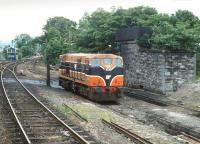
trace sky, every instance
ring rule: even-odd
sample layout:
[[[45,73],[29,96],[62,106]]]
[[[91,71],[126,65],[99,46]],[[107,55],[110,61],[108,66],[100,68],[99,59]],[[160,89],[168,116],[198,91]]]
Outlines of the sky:
[[[156,8],[160,13],[166,13],[170,14],[174,13],[179,9],[192,11],[191,12],[200,18],[200,8],[198,0],[0,0],[0,43],[6,42],[10,41],[16,37],[14,36],[24,33],[26,33],[33,37],[38,36],[42,34],[42,27],[46,24],[46,20],[51,17],[58,16],[62,16],[75,21],[78,22],[81,18],[85,12],[91,13],[100,7],[106,10],[110,11],[112,6],[125,8],[126,9],[132,7],[141,6],[148,6]]]

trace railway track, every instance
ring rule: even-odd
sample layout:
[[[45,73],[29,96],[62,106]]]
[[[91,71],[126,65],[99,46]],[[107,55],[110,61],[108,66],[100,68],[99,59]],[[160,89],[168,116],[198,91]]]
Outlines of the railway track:
[[[166,131],[171,134],[173,135],[177,135],[177,137],[181,137],[180,138],[185,140],[186,141],[191,144],[200,144],[199,141],[200,141],[198,137],[199,135],[200,134],[196,132],[190,133],[191,130],[187,128],[183,127],[180,127],[179,125],[172,122],[165,120],[167,119],[161,118],[158,116],[156,116],[158,122],[162,125],[166,127]],[[82,98],[82,100],[87,102],[92,103],[99,106],[99,107],[109,109],[124,116],[128,116],[126,114],[117,110],[117,108],[115,109],[112,108],[107,105],[103,105],[92,102],[84,98],[80,97],[81,100]],[[106,123],[103,119],[102,122],[106,124]],[[82,116],[76,116],[80,118]],[[133,108],[129,108],[130,110]],[[111,126],[108,124],[107,124],[107,125]],[[172,132],[173,130],[173,134]],[[120,131],[119,133],[121,133]],[[137,143],[136,141],[135,143]]]
[[[184,139],[189,142],[197,144],[200,144],[200,137],[199,132],[189,129],[191,128],[182,127],[175,123],[173,123],[167,120],[160,117],[157,117],[157,121],[161,124],[168,127],[165,129],[170,132],[168,133],[170,133],[174,134],[183,139]]]
[[[11,65],[6,67],[2,70],[1,77],[2,86],[5,97],[9,106],[9,109],[14,117],[16,123],[21,135],[21,139],[23,139],[23,143],[38,143],[36,144],[45,143],[51,144],[66,143],[71,143],[92,144],[97,142],[82,130],[74,125],[70,123],[66,123],[40,101],[18,80],[14,72],[15,66]],[[10,77],[11,75],[15,83],[10,83],[6,82],[6,78]]]
[[[156,99],[153,97],[156,97],[151,95],[153,94],[147,93],[147,94],[142,91],[138,90],[130,91],[132,90],[127,90],[123,93],[125,93],[125,95],[136,99],[146,101],[146,102],[154,104],[160,106],[170,106],[168,105],[172,104],[167,101],[163,101],[160,99],[158,98],[161,96],[157,96]]]
[[[125,92],[126,95],[130,97],[132,97],[136,99],[146,101],[146,102],[154,104],[160,106],[173,106],[188,110],[194,113],[193,114],[193,115],[199,117],[200,117],[200,110],[197,110],[186,107],[179,105],[178,105],[173,102],[165,100],[160,99],[158,98],[163,96],[159,96],[159,95],[155,97],[153,94],[149,93],[145,94],[144,92],[139,90],[134,90],[136,91],[128,92],[130,91]]]
[[[1,133],[0,139],[0,143],[13,143],[22,144],[26,142],[25,137],[24,137],[22,132],[14,117],[6,100],[3,94],[3,90],[1,86],[0,89],[0,124],[0,135]]]
[[[192,139],[191,141],[196,141],[196,143],[200,143],[200,133],[194,130],[180,125],[175,123],[173,123],[168,120],[162,118],[158,116],[156,116],[156,118],[158,122],[166,127],[167,127],[173,131],[177,134],[183,135],[183,137],[187,138],[185,139],[190,141],[190,139]],[[181,106],[169,101],[164,101],[154,98],[156,97],[152,95],[152,99],[151,97],[151,93],[149,97],[149,95],[139,91],[139,90],[135,92],[127,92],[126,95],[127,93],[130,97],[134,95],[134,98],[141,100],[143,100],[150,103],[160,106],[172,106],[187,110],[191,112],[191,115],[198,117],[200,116],[200,112],[199,110],[195,110],[187,107]]]
[[[124,128],[113,122],[106,121],[105,119],[102,119],[102,122],[110,127],[114,129],[118,132],[122,134],[131,139],[134,143],[139,144],[154,144],[152,143],[144,138],[143,138],[136,134]]]
[[[187,143],[196,144],[200,144],[200,140],[192,136],[185,133],[181,133],[181,135],[179,135],[179,137],[187,141],[189,142]]]
[[[153,114],[149,116],[153,118],[153,119],[149,121],[154,121],[156,120],[160,125],[164,126],[166,131],[170,134],[175,135],[180,138],[183,139],[189,143],[194,144],[200,144],[200,133],[197,131],[190,128],[186,127],[183,126],[178,123],[175,123],[168,120],[159,116],[160,115],[155,115]],[[128,116],[129,117],[128,115],[123,112],[118,110],[118,108],[113,108],[108,105],[104,105],[103,107],[107,107],[106,108],[111,110],[124,116]],[[126,111],[130,111],[135,110],[129,106],[125,108],[130,109]],[[101,104],[100,107],[102,107]],[[131,116],[130,118],[132,118]]]
[[[75,116],[81,120],[85,122],[88,122],[88,120],[83,117],[78,113],[75,111],[70,107],[66,104],[63,104],[66,108],[73,112],[74,116]]]

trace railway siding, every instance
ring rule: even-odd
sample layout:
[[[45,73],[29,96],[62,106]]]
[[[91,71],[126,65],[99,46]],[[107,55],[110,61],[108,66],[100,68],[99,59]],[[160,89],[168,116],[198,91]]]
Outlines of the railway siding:
[[[198,118],[191,116],[177,113],[173,112],[169,112],[165,110],[157,109],[153,112],[152,111],[154,119],[156,119],[159,123],[163,124],[166,128],[169,128],[176,131],[177,133],[182,132],[186,132],[184,133],[190,134],[190,135],[200,139],[200,122],[199,118]],[[152,118],[152,114],[150,114],[151,116]]]
[[[200,138],[200,119],[197,117],[195,116],[199,116],[200,112],[200,111],[199,111],[182,106],[175,104],[174,103],[174,102],[163,96],[157,95],[143,91],[134,89],[132,89],[127,95],[131,97],[155,104],[160,106],[164,106],[164,108],[156,108],[151,110],[147,112],[150,118],[151,117],[152,117],[160,123],[165,125],[166,127],[170,127],[175,130],[185,132],[196,137]],[[185,109],[191,112],[194,116],[171,111],[167,109],[170,106],[175,106],[179,108]]]
[[[139,144],[152,144],[151,142],[144,138],[143,138],[127,129],[124,128],[117,124],[113,122],[105,121],[107,120],[102,119],[102,122],[112,128],[113,128],[118,132],[125,135],[127,137],[131,139],[134,143]]]

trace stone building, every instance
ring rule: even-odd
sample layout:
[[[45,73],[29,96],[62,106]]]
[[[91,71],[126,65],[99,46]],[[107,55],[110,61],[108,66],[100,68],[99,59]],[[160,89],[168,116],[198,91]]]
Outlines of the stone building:
[[[143,35],[140,30],[135,31],[135,27],[130,29],[125,29],[119,32],[116,37],[119,48],[120,47],[122,58],[123,56],[124,64],[125,86],[132,88],[137,88],[139,87],[147,90],[164,94],[168,92],[175,91],[184,84],[189,83],[194,81],[196,76],[196,57],[195,53],[175,52],[168,52],[164,51],[160,52],[155,52],[139,47],[136,41],[137,38]]]

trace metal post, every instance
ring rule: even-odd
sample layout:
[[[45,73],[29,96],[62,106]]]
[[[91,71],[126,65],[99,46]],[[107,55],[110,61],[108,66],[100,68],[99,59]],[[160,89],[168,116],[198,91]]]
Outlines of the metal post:
[[[48,54],[47,59],[47,76],[46,85],[50,87],[50,67],[49,60],[50,58]]]

